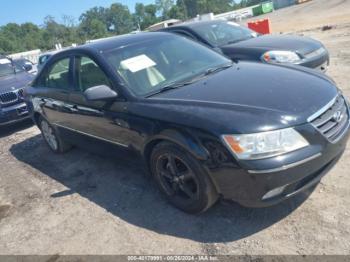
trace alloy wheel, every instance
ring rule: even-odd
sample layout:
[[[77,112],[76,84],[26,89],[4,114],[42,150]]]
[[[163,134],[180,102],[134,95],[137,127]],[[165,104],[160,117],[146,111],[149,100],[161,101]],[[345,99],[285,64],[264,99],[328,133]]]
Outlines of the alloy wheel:
[[[169,153],[160,156],[157,161],[156,168],[156,172],[160,179],[161,185],[165,191],[169,196],[177,198],[182,201],[187,202],[191,202],[199,199],[199,184],[198,180],[193,172],[189,166],[183,160],[171,153]]]
[[[41,129],[44,137],[46,141],[51,148],[52,150],[56,151],[58,148],[58,143],[56,137],[54,133],[54,131],[50,125],[49,125],[47,121],[43,120],[41,123]]]

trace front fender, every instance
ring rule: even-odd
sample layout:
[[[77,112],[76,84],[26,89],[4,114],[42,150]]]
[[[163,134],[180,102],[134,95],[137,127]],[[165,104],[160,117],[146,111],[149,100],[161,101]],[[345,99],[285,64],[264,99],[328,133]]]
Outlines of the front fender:
[[[201,143],[201,142],[192,135],[187,131],[183,131],[171,129],[165,129],[158,134],[146,140],[143,149],[143,156],[147,157],[151,154],[152,149],[158,142],[163,141],[168,141],[178,145],[189,152],[195,157],[199,160],[207,160],[209,157],[209,153]]]

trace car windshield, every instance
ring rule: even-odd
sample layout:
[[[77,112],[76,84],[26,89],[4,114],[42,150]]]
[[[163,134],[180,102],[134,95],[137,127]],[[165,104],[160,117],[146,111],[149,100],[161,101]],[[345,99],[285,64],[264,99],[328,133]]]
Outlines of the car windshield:
[[[2,58],[1,60],[0,58],[0,76],[4,76],[14,74],[18,72],[24,71],[24,69],[20,67],[20,66],[16,64],[11,62],[10,60],[6,58]]]
[[[215,46],[222,46],[228,44],[234,43],[256,37],[257,35],[255,32],[245,27],[243,27],[235,23],[231,22],[225,22],[219,21],[221,22],[206,24],[199,24],[192,29],[196,32],[212,45]]]
[[[21,67],[23,67],[28,64],[29,64],[33,65],[32,64],[29,60],[23,59],[18,59],[13,61],[15,62],[15,63]]]
[[[199,44],[180,36],[165,35],[160,38],[156,38],[135,43],[105,52],[104,55],[113,67],[116,73],[125,81],[132,92],[139,96],[147,96],[155,93],[170,85],[178,85],[192,80],[209,72],[208,70],[233,63],[221,55]]]

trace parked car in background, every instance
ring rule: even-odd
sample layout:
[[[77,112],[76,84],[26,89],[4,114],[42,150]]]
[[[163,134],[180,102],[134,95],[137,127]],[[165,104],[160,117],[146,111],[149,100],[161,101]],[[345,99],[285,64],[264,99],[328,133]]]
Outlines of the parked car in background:
[[[23,67],[20,66],[11,60],[4,56],[0,57],[0,126],[24,120],[29,118],[27,107],[24,101],[23,96],[23,91],[24,87],[28,85],[33,79],[33,75],[25,71]]]
[[[142,33],[115,37],[58,53],[49,60],[26,92],[31,117],[41,130],[44,139],[53,152],[60,153],[70,150],[71,145],[102,147],[113,145],[122,150],[134,150],[143,157],[160,189],[171,203],[183,211],[194,213],[205,211],[217,201],[219,197],[236,201],[245,206],[258,207],[271,205],[291,197],[315,185],[339,159],[345,148],[349,135],[349,105],[332,80],[322,73],[302,67],[287,67],[242,61],[237,63],[200,44],[183,37],[167,33]]]
[[[18,59],[14,59],[12,60],[25,70],[30,73],[35,75],[36,73],[37,75],[37,65],[33,63],[29,60],[24,58],[20,58]]]
[[[45,64],[50,58],[52,56],[55,54],[64,50],[65,50],[69,49],[75,46],[68,46],[70,47],[65,47],[60,49],[46,52],[40,55],[38,59],[38,71],[39,71],[43,68]],[[91,40],[94,41],[100,41],[100,39],[95,39],[97,40]]]
[[[58,52],[59,51],[51,51],[53,52],[48,52],[43,54],[39,56],[38,60],[38,64],[37,66],[38,72],[42,69],[45,64],[51,56]]]
[[[311,38],[291,35],[259,35],[253,31],[236,23],[223,20],[215,20],[213,21],[204,21],[185,23],[162,29],[160,30],[174,33],[185,36],[194,40],[200,42],[213,49],[224,54],[231,59],[236,61],[241,60],[257,61],[267,63],[290,64],[299,65],[323,71],[326,71],[329,64],[329,53],[322,43]]]

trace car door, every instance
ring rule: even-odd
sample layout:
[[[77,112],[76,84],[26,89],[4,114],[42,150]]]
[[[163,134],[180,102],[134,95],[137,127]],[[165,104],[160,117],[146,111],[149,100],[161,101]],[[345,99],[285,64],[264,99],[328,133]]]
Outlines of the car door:
[[[72,89],[71,59],[69,55],[68,57],[62,57],[51,63],[45,71],[39,77],[35,82],[33,86],[33,103],[35,106],[39,106],[42,113],[47,119],[51,124],[58,125],[64,125],[66,121],[66,117],[70,112],[67,107],[68,95],[69,91]]]
[[[88,101],[84,95],[84,91],[92,87],[102,85],[106,85],[113,89],[115,89],[110,79],[97,63],[88,56],[76,56],[74,64],[74,91],[69,94],[69,106],[71,113],[66,127],[72,131],[98,139],[113,143],[122,147],[128,147],[128,142],[124,135],[129,133],[129,127],[126,121],[123,120],[124,116],[126,117],[124,110],[125,101],[121,99],[114,101],[107,102],[105,101]]]

